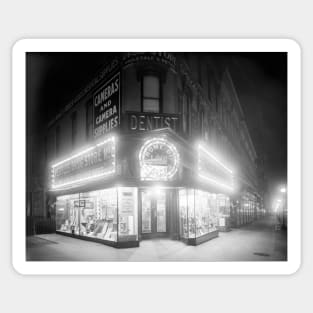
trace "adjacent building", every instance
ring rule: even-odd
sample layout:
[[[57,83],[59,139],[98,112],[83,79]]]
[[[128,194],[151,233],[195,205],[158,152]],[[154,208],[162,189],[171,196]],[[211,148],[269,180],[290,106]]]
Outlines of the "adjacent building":
[[[117,247],[139,246],[140,241],[147,238],[167,237],[195,245],[218,236],[219,231],[226,231],[257,219],[264,214],[262,183],[260,179],[261,163],[255,150],[225,57],[215,54],[189,53],[119,53],[107,60],[103,70],[69,103],[51,121],[43,132],[45,140],[45,164],[42,172],[46,174],[42,179],[42,189],[44,196],[43,215],[52,214],[55,218],[56,231],[62,234],[84,239],[97,241]]]

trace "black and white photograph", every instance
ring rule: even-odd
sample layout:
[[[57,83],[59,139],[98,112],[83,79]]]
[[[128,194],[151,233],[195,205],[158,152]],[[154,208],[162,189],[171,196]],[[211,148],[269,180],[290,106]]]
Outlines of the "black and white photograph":
[[[103,311],[107,313],[164,313],[208,313],[257,313],[312,311],[311,287],[313,277],[312,220],[313,99],[312,86],[313,77],[312,5],[307,1],[163,1],[150,3],[146,1],[29,1],[3,0],[0,5],[1,54],[1,131],[1,263],[2,311],[51,313]]]
[[[25,212],[26,234],[26,261],[181,262],[257,262],[287,261],[288,208],[287,151],[287,52],[26,52],[26,195]]]

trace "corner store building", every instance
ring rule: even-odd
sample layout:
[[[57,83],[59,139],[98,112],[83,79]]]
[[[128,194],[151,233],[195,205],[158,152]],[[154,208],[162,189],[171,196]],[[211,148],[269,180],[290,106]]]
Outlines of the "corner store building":
[[[96,78],[50,123],[47,135],[48,164],[47,169],[49,183],[46,187],[48,197],[56,199],[56,230],[61,233],[103,242],[118,247],[136,246],[141,239],[165,236],[182,240],[189,244],[196,244],[217,236],[219,231],[251,221],[262,214],[262,203],[258,187],[257,158],[230,75],[228,71],[217,66],[214,57],[185,54],[153,53],[126,53],[116,55]]]

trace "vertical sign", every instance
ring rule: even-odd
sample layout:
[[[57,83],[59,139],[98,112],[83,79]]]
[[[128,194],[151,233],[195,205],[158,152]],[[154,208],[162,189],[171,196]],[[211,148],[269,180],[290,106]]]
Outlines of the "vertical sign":
[[[93,130],[95,138],[99,137],[108,133],[119,125],[120,113],[120,75],[119,73],[114,76],[108,81],[99,89],[95,92],[93,99]]]

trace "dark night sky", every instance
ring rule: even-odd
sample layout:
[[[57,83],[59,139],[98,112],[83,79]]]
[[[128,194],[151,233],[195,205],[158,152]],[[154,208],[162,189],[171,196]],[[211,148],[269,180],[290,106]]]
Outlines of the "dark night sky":
[[[267,176],[271,185],[281,185],[287,183],[287,53],[251,53],[249,54],[242,54],[232,57],[230,69],[238,94],[241,104],[244,110],[248,126],[256,149],[259,154],[262,153],[265,159],[265,168]]]
[[[228,64],[242,106],[244,110],[248,126],[257,151],[265,156],[265,170],[270,184],[286,184],[287,170],[287,56],[283,53],[237,53],[235,54],[227,54]],[[30,91],[27,95],[29,113],[28,118],[33,131],[38,131],[46,121],[75,96],[103,66],[108,55],[96,53],[31,53],[27,59],[27,83]]]

